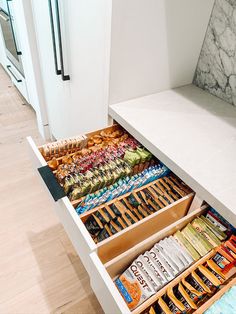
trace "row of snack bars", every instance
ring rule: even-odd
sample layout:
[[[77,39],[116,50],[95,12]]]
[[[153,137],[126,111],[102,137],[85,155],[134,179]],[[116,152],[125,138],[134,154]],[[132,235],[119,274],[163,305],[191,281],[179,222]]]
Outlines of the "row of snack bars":
[[[151,183],[124,196],[113,202],[100,207],[97,211],[88,216],[85,222],[85,226],[96,243],[100,242],[109,237],[150,215],[162,209],[189,194],[191,190],[179,179],[172,174],[170,176],[166,176]]]

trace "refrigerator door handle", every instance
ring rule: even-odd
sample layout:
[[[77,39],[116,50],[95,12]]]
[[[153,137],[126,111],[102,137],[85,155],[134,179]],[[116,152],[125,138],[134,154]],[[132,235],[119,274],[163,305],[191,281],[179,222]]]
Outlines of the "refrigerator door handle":
[[[53,15],[52,0],[48,0],[49,9],[50,21],[51,30],[52,40],[53,51],[54,59],[55,69],[56,75],[61,75],[62,73],[62,72],[59,68],[58,64],[57,55],[56,38],[55,33],[54,20]]]
[[[58,38],[59,46],[59,52],[61,67],[61,72],[62,80],[65,81],[70,80],[70,76],[69,75],[65,75],[64,70],[64,64],[63,53],[62,40],[61,31],[60,18],[59,5],[58,1],[60,0],[55,0],[56,17],[57,21]]]
[[[13,0],[8,0],[6,1],[8,13],[10,25],[13,37],[13,39],[17,55],[22,55],[22,52],[18,50],[16,40],[14,29],[12,19],[10,8],[9,3],[10,2]]]

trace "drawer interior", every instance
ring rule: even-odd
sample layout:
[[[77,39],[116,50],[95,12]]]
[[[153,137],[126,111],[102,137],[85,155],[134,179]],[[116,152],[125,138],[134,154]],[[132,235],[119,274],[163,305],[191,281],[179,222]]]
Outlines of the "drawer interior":
[[[129,249],[114,258],[109,259],[104,259],[104,251],[111,249],[105,245],[102,250],[98,250],[98,255],[111,277],[114,278],[123,272],[131,263],[134,259],[147,250],[154,246],[154,244],[163,239],[171,235],[185,226],[190,222],[196,217],[206,212],[206,207],[202,207],[193,211],[192,213],[188,214],[184,214],[180,217],[171,222],[171,218],[173,213],[169,212],[170,213],[166,212],[165,221],[169,221],[170,218],[170,223],[166,223],[160,218],[159,223],[156,228],[156,232],[151,236],[144,239],[138,239],[136,244]],[[123,239],[119,237],[118,240],[121,245]],[[155,230],[155,223],[153,227]]]
[[[71,198],[70,201],[82,222],[87,228],[89,233],[85,232],[85,237],[91,237],[97,246],[100,257],[104,263],[132,247],[141,241],[186,215],[192,202],[194,195],[193,191],[149,152],[119,125],[115,124],[109,127],[86,134],[44,145],[38,148],[40,153],[52,170],[55,176],[70,198],[74,190],[81,190],[84,180],[88,183],[94,182],[96,176],[100,178],[100,171],[91,176],[91,171],[97,171],[100,164],[100,159],[107,161],[112,154],[112,161],[120,158],[125,161],[130,172],[123,174],[121,178],[117,177],[112,181],[107,181],[105,186],[99,184],[97,178],[95,186],[84,191],[82,196],[75,199]],[[130,155],[125,159],[127,150],[132,155],[133,151],[141,157],[134,163]],[[102,235],[106,230],[106,237],[99,238],[100,233],[95,231],[94,224],[98,224]],[[112,216],[108,215],[114,208],[118,209],[122,215]],[[90,161],[92,157],[91,165],[95,168],[87,169],[86,163]],[[104,173],[112,176],[112,171],[106,168]],[[130,202],[128,198],[135,198],[137,206]],[[116,159],[113,155],[113,149],[120,154]],[[70,179],[74,176],[78,179],[77,183]],[[103,198],[108,191],[108,199]],[[101,218],[109,220],[101,223]],[[98,198],[102,203],[96,203]],[[93,153],[98,151],[98,155]],[[56,165],[54,170],[54,161]]]
[[[113,258],[117,256],[138,244],[147,238],[148,238],[157,232],[162,230],[166,227],[178,221],[187,215],[188,211],[194,195],[195,194],[191,193],[186,196],[172,204],[160,210],[136,223],[105,240],[97,244],[97,251],[100,258],[103,263],[105,263],[109,261]]]
[[[207,211],[208,206],[206,205],[186,215],[184,215],[180,218],[172,223],[168,224],[164,223],[165,220],[171,218],[172,212],[166,213],[165,219],[159,219],[163,222],[162,228],[160,223],[156,228],[156,233],[149,237],[144,240],[142,238],[141,233],[133,234],[129,239],[129,234],[125,240],[119,237],[116,241],[120,241],[120,246],[125,241],[129,241],[132,237],[136,237],[140,239],[140,242],[137,240],[135,245],[126,251],[115,257],[110,259],[104,258],[106,249],[109,257],[109,250],[113,250],[111,246],[106,247],[105,244],[102,249],[98,250],[98,255],[103,263],[104,267],[112,280],[114,280],[125,271],[138,256],[146,251],[151,249],[154,245],[156,243],[168,236],[173,235],[177,231],[182,229],[195,218],[203,214]],[[180,280],[180,279],[185,277],[193,271],[199,265],[214,255],[215,251],[211,250],[210,252],[196,261],[189,267],[176,277],[160,290],[155,294],[131,312],[136,314],[143,313],[165,292],[167,287],[174,287]],[[229,274],[231,275],[235,274],[235,270]]]

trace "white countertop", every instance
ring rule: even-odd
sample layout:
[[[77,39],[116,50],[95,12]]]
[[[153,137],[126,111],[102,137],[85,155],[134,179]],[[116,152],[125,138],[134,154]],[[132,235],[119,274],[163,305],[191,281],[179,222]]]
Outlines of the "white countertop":
[[[183,180],[195,190],[199,197],[205,200],[213,207],[223,215],[236,226],[236,108],[229,104],[192,85],[188,85],[183,87],[158,93],[116,104],[110,106],[109,113],[113,118],[135,137],[158,158]]]

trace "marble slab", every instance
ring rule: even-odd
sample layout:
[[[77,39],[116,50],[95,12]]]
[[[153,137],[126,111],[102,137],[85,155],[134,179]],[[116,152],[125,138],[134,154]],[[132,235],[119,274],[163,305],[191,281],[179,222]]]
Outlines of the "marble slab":
[[[213,9],[200,55],[193,83],[200,87],[236,106],[236,0],[216,0]]]
[[[110,106],[109,110],[109,114],[135,137],[174,172],[195,190],[197,194],[220,212],[236,226],[236,108],[214,96],[193,85],[189,85],[180,88],[174,89],[116,104]]]

